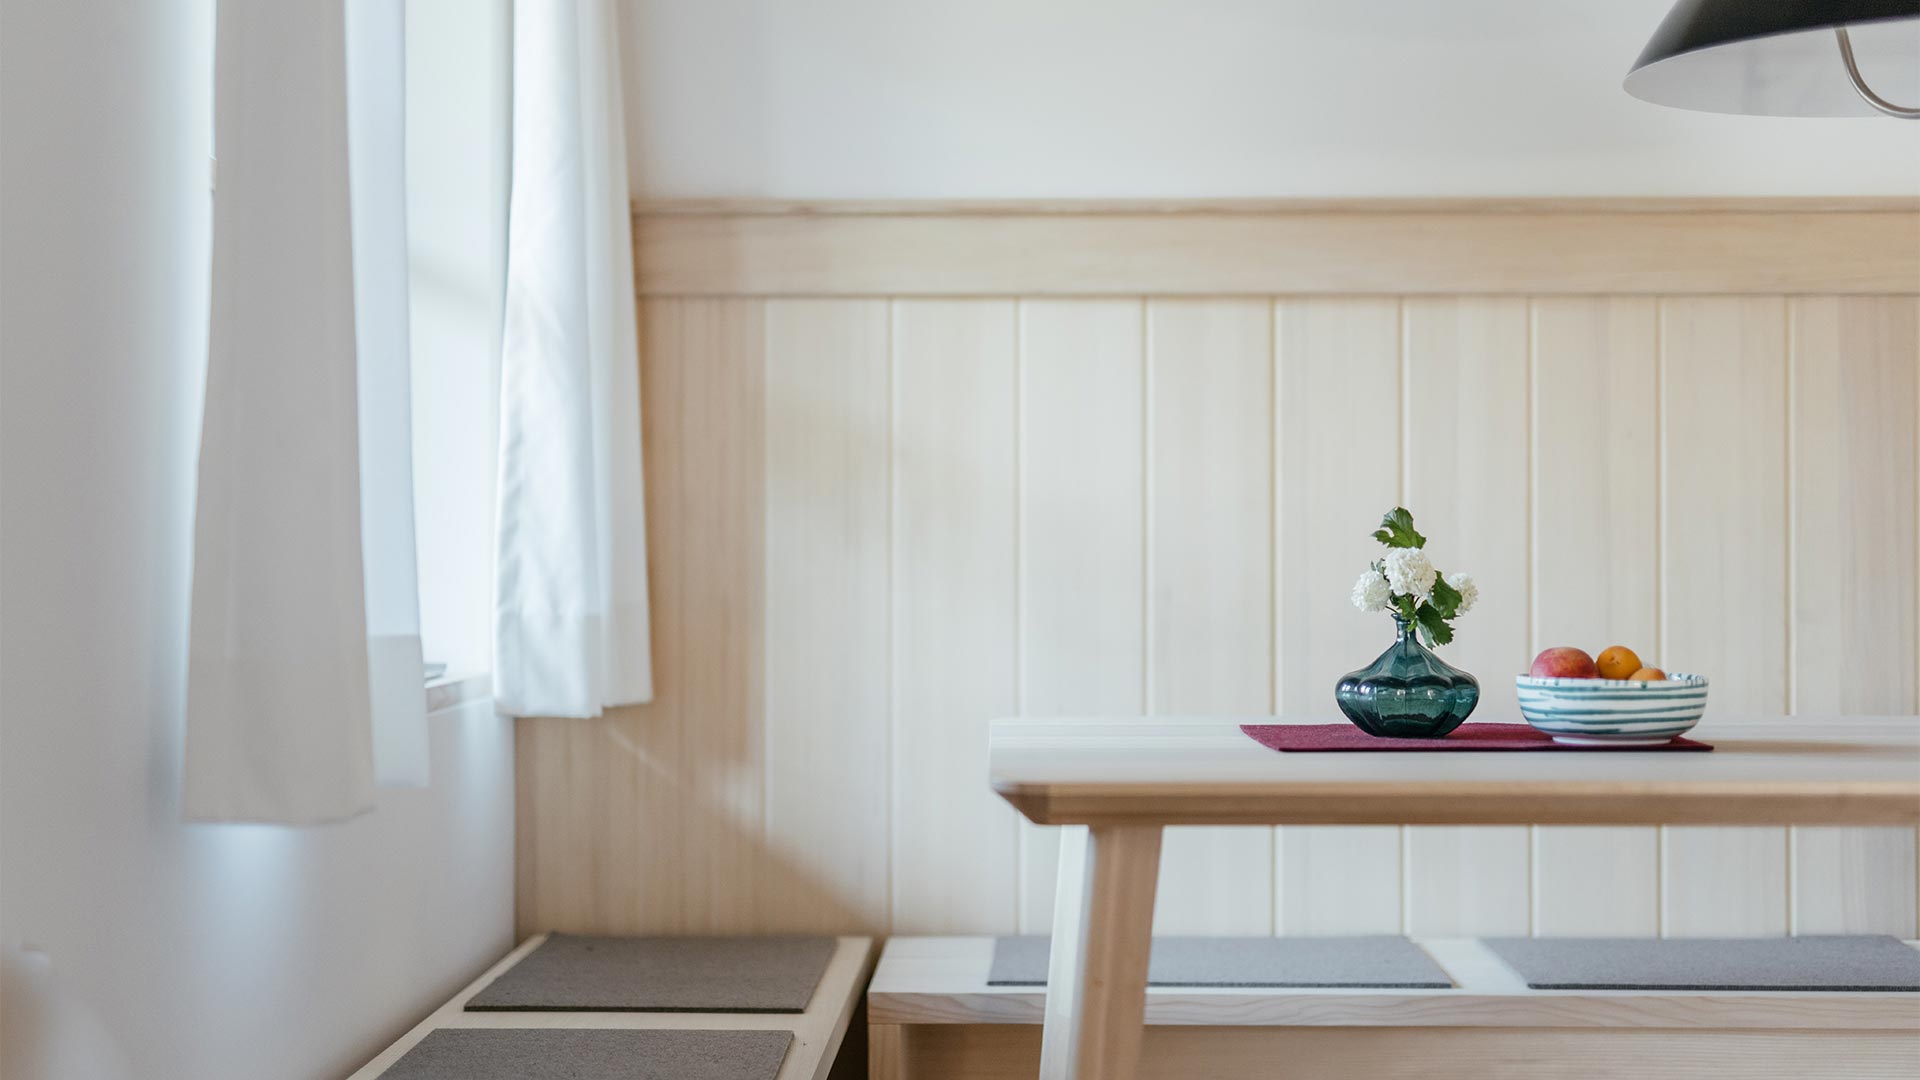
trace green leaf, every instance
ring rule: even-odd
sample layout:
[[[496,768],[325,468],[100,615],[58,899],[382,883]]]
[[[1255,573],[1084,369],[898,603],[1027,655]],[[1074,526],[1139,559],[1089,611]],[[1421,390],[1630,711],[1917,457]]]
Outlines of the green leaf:
[[[1437,645],[1445,645],[1453,640],[1453,632],[1446,618],[1430,604],[1422,604],[1416,613],[1419,625],[1426,633],[1431,643]]]
[[[1372,534],[1375,540],[1389,547],[1402,548],[1423,548],[1427,539],[1415,530],[1412,514],[1404,508],[1397,507],[1383,516],[1380,528]]]
[[[1415,607],[1416,600],[1409,594],[1403,594],[1395,597],[1397,609],[1403,621],[1412,624],[1417,622]]]
[[[1443,575],[1437,572],[1430,602],[1439,616],[1449,620],[1457,616],[1462,597],[1458,590],[1447,583]]]

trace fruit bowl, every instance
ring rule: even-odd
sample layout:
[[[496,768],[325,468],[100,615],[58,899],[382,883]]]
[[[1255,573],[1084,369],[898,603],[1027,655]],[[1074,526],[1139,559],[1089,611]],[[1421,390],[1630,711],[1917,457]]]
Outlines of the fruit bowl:
[[[1662,681],[1515,676],[1520,711],[1530,725],[1561,743],[1576,745],[1661,745],[1692,729],[1703,715],[1708,694],[1708,680],[1702,676],[1676,672]]]

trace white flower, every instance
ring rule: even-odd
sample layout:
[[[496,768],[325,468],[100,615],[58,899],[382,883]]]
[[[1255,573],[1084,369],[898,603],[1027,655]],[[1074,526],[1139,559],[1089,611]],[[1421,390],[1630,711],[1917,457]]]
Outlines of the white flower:
[[[1370,613],[1384,610],[1389,599],[1391,590],[1389,584],[1379,571],[1370,568],[1356,581],[1351,594],[1352,602],[1360,611]]]
[[[1411,595],[1421,601],[1429,599],[1437,576],[1435,569],[1423,551],[1415,548],[1395,548],[1388,553],[1384,561],[1385,575],[1395,595]]]
[[[1478,598],[1479,592],[1476,584],[1470,576],[1464,573],[1453,573],[1446,575],[1446,582],[1459,593],[1461,598],[1456,610],[1457,613],[1465,613],[1471,609]]]

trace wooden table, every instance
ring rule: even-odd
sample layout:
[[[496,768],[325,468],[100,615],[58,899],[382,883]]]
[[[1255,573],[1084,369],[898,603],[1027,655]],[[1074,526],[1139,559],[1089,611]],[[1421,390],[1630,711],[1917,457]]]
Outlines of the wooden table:
[[[1326,723],[1328,719],[1113,718],[997,720],[990,730],[990,777],[995,790],[1036,824],[1075,826],[1062,832],[1041,1065],[1043,1080],[1130,1080],[1139,1056],[1148,955],[1162,831],[1165,825],[1512,824],[1777,824],[1920,825],[1920,718],[1708,718],[1693,735],[1716,746],[1715,752],[1444,752],[1278,753],[1256,744],[1237,729],[1242,722]]]

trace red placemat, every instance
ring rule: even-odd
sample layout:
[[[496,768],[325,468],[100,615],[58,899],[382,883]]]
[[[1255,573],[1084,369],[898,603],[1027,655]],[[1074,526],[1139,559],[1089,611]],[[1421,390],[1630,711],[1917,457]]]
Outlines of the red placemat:
[[[1244,724],[1240,730],[1262,745],[1282,752],[1396,751],[1710,751],[1711,745],[1680,737],[1661,745],[1571,745],[1554,742],[1551,737],[1525,724],[1481,722],[1466,723],[1441,739],[1389,738],[1374,737],[1349,723],[1306,725],[1280,724]]]

